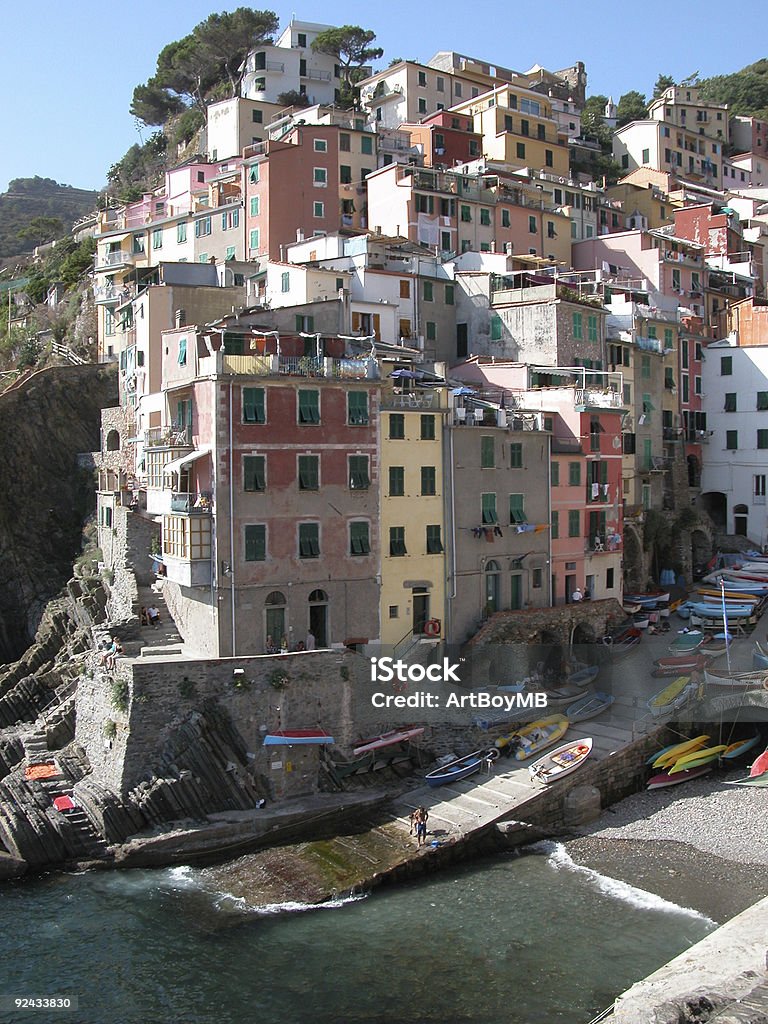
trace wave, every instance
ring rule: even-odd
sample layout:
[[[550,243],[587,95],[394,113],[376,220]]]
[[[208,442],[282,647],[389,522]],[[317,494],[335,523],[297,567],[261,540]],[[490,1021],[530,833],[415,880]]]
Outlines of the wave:
[[[337,909],[366,898],[366,894],[355,894],[343,897],[336,897],[320,903],[306,903],[298,901],[287,901],[262,905],[250,905],[244,897],[240,897],[227,893],[221,893],[215,901],[215,906],[220,909],[227,904],[233,904],[239,910],[259,916],[269,917],[284,914],[302,913],[322,910]]]
[[[594,869],[577,864],[570,856],[563,844],[545,840],[529,845],[528,850],[548,854],[549,863],[558,870],[569,870],[586,879],[605,895],[629,904],[639,909],[665,913],[673,913],[694,918],[715,927],[717,923],[707,916],[692,908],[679,905],[655,894],[622,881],[602,874]]]

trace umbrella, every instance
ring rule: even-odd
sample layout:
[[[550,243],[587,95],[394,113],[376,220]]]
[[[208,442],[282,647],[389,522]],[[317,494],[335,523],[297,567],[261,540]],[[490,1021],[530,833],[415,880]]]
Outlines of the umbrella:
[[[389,378],[400,379],[408,379],[415,380],[419,379],[423,374],[405,369],[398,369],[389,374]]]
[[[452,390],[452,394],[456,396],[465,396],[474,395],[475,393],[474,389],[467,387],[459,387]]]

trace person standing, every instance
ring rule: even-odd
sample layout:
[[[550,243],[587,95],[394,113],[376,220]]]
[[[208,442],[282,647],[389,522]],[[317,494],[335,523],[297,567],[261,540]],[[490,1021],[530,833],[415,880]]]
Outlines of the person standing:
[[[315,650],[316,646],[316,639],[314,635],[310,629],[309,629],[306,636],[305,645],[305,651],[311,651]]]
[[[571,599],[573,603],[582,602],[584,595],[580,588],[577,586],[573,592],[572,591]]]
[[[422,806],[418,809],[416,821],[416,828],[417,846],[420,847],[426,844],[427,828],[427,823],[429,815],[425,807]]]

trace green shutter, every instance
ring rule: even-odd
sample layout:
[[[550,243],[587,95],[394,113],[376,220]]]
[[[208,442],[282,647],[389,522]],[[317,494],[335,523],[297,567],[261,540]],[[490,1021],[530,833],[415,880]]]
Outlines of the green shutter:
[[[510,468],[522,468],[523,464],[522,451],[523,447],[521,443],[512,443],[510,446]]]
[[[496,499],[496,493],[482,493],[481,498],[482,520],[483,524],[493,524],[497,523]]]
[[[243,388],[243,423],[255,423],[262,424],[266,422],[265,413],[265,393],[263,388]]]
[[[347,393],[348,403],[348,423],[351,425],[368,425],[369,421],[368,406],[368,394],[364,391],[350,391]]]
[[[404,496],[404,467],[398,466],[391,466],[389,469],[389,496]]]
[[[509,519],[510,525],[527,523],[527,518],[524,509],[524,494],[510,494],[509,499]]]
[[[440,525],[427,525],[426,530],[426,550],[427,554],[438,554],[443,552],[443,547],[441,539],[441,529]]]
[[[298,463],[298,468],[299,486],[301,490],[319,490],[319,456],[311,455],[304,456],[299,456]]]
[[[304,389],[299,391],[299,423],[304,424],[319,424],[320,420],[319,405],[319,392],[315,390],[306,390]]]
[[[319,524],[315,523],[301,523],[299,526],[299,556],[302,558],[315,558],[319,556]]]
[[[481,461],[480,459],[481,468],[495,468],[495,440],[493,436],[481,436]]]
[[[245,491],[265,491],[265,456],[243,456],[243,486]]]
[[[369,523],[360,521],[350,523],[350,554],[355,555],[364,555],[370,553]]]
[[[266,526],[262,525],[246,525],[245,530],[245,561],[264,561],[266,558]]]
[[[370,486],[369,469],[369,460],[368,456],[349,456],[349,485],[351,489],[366,489]]]

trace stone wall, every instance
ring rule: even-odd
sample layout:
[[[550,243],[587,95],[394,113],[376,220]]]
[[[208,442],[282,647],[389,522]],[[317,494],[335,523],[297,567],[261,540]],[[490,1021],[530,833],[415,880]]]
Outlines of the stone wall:
[[[492,615],[467,645],[470,651],[475,647],[496,644],[532,644],[541,642],[543,637],[549,637],[549,642],[567,645],[571,642],[575,628],[581,626],[585,634],[597,639],[608,633],[613,626],[624,620],[626,616],[616,599],[605,599],[549,608],[498,612]]]

